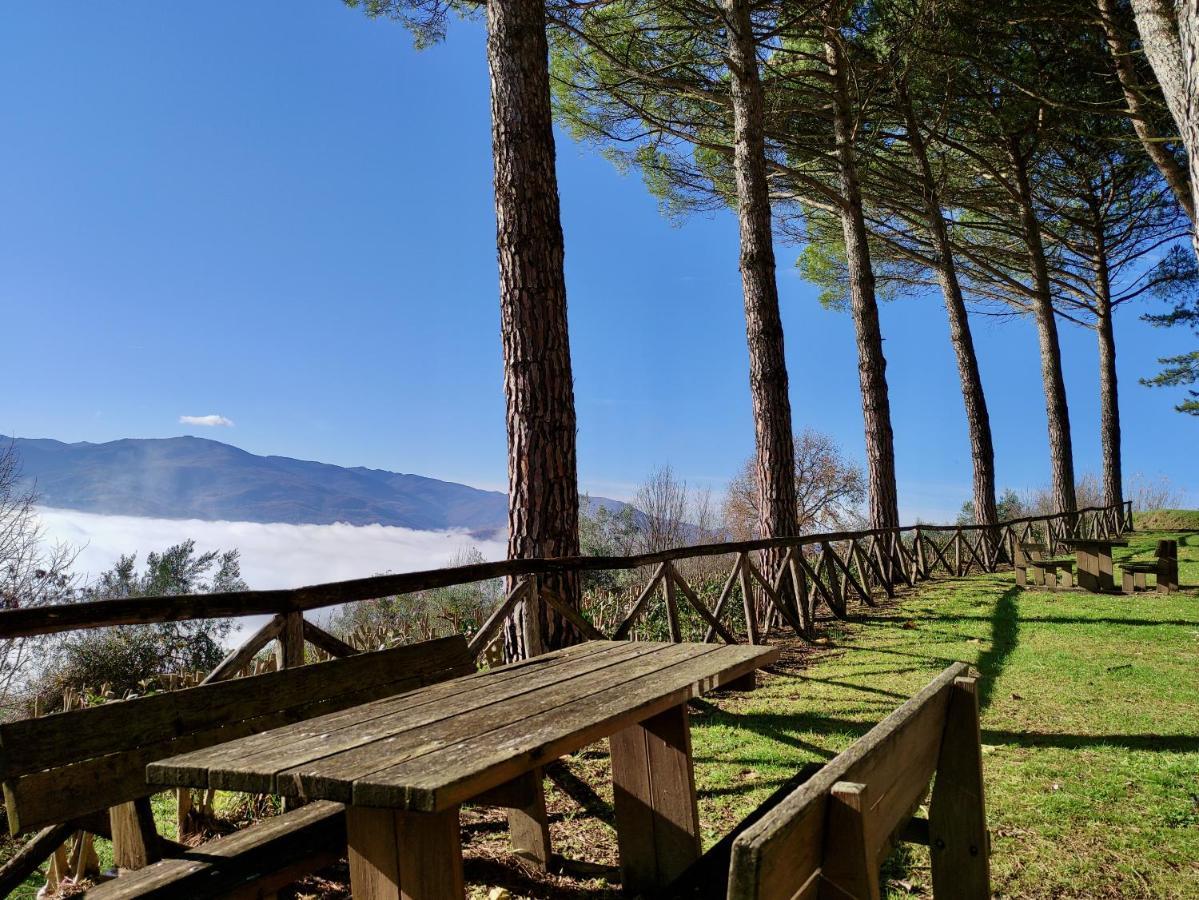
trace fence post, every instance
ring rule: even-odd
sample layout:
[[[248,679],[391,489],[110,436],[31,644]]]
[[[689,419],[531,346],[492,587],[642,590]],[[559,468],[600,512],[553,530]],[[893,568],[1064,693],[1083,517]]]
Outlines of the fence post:
[[[278,636],[276,652],[276,666],[278,670],[303,666],[305,657],[304,646],[303,612],[295,611],[286,613],[283,629]]]

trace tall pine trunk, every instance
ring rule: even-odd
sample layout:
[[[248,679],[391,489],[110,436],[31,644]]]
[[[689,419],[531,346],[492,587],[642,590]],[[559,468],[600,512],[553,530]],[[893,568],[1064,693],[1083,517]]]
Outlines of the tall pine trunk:
[[[564,243],[560,220],[551,109],[544,7],[540,0],[489,0],[487,49],[491,80],[493,157],[508,450],[510,558],[575,556],[579,551],[575,415],[564,274]],[[578,637],[570,624],[539,602],[525,603],[509,623],[507,638],[509,655],[531,655],[572,642]],[[558,591],[569,604],[578,604],[578,585],[574,579],[560,578],[546,581],[546,588]]]
[[[853,145],[853,124],[850,110],[845,61],[836,29],[829,27],[826,32],[825,53],[832,84],[835,143],[842,197],[841,216],[848,264],[850,303],[855,327],[864,422],[871,526],[876,529],[897,527],[899,523],[892,426],[879,315],[859,181]]]
[[[1177,5],[1178,25],[1185,83],[1184,96],[1184,122],[1181,126],[1181,133],[1192,177],[1190,183],[1193,208],[1199,209],[1199,140],[1199,0],[1179,0]],[[1199,227],[1193,227],[1192,232],[1192,247],[1199,258]]]
[[[1051,467],[1052,489],[1056,513],[1073,513],[1076,509],[1076,501],[1070,421],[1062,367],[1060,346],[1047,262],[1027,169],[1027,161],[1020,147],[1018,137],[1009,140],[1008,157],[1012,167],[1019,209],[1021,229],[1029,261],[1029,272],[1033,286],[1033,312],[1038,334],[1043,386],[1045,396]]]
[[[1129,119],[1145,153],[1154,164],[1188,217],[1194,223],[1196,215],[1187,169],[1181,166],[1160,135],[1156,134],[1151,126],[1150,114],[1144,101],[1132,51],[1122,29],[1120,10],[1116,0],[1097,0],[1101,23],[1128,109]]]
[[[798,535],[798,508],[795,484],[795,461],[788,377],[776,279],[764,132],[764,100],[748,0],[726,0],[724,7],[727,22],[728,52],[734,119],[734,164],[740,238],[740,264],[749,354],[751,399],[755,429],[757,478],[759,494],[759,529],[762,537],[782,537]],[[764,554],[769,573],[775,574],[785,551],[775,549]]]
[[[910,147],[919,167],[921,188],[930,240],[935,253],[937,275],[946,308],[967,420],[973,467],[973,500],[976,522],[983,525],[995,525],[998,518],[995,495],[994,452],[988,411],[967,311],[959,281],[949,234],[920,126],[907,91],[906,83],[901,79],[897,85],[897,94],[904,111]]]
[[[1105,236],[1101,227],[1094,229],[1095,251],[1094,263],[1096,280],[1096,329],[1099,349],[1101,408],[1101,440],[1103,460],[1103,478],[1105,501],[1108,505],[1123,505],[1121,436],[1116,365],[1116,355],[1109,269]]]

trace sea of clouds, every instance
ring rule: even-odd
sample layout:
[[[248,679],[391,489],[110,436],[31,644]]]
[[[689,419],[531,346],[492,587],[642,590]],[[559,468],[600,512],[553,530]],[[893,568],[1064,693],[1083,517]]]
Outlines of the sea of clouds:
[[[160,551],[189,538],[195,540],[198,551],[239,549],[243,580],[253,589],[288,588],[386,573],[438,568],[447,565],[464,550],[474,546],[486,559],[503,559],[507,543],[501,539],[481,540],[464,531],[424,531],[381,525],[302,525],[150,518],[95,514],[66,509],[39,508],[38,513],[47,541],[67,543],[78,551],[74,569],[85,582],[110,568],[122,554],[138,553],[139,565],[149,551]]]

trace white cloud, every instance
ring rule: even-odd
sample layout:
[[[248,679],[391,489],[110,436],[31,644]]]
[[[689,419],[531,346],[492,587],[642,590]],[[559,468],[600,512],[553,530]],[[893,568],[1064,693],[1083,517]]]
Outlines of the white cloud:
[[[180,415],[179,419],[179,423],[189,425],[213,427],[233,427],[235,422],[219,414],[209,414],[211,415],[197,416]]]
[[[288,588],[394,572],[430,569],[446,566],[461,550],[473,546],[488,559],[502,559],[506,553],[506,540],[476,540],[465,531],[423,531],[380,525],[301,525],[166,519],[102,515],[62,509],[40,508],[38,512],[47,538],[81,548],[75,568],[86,580],[110,568],[122,554],[137,553],[140,562],[149,551],[162,550],[185,539],[195,539],[198,551],[240,549],[243,578],[252,589]],[[262,617],[242,620],[243,627],[253,627]]]

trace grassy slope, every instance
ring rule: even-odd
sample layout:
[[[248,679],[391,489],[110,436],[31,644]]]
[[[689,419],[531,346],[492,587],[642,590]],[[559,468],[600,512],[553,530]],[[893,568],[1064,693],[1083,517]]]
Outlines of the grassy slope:
[[[994,890],[1004,897],[1199,897],[1199,600],[1193,591],[1172,595],[1102,596],[1080,593],[1033,593],[1017,589],[1010,574],[940,582],[870,619],[848,624],[833,635],[836,649],[805,669],[772,679],[751,696],[725,702],[696,719],[695,739],[702,812],[710,841],[806,762],[823,759],[846,746],[953,660],[969,661],[982,672],[983,731]],[[893,891],[903,882],[928,888],[927,857],[904,849],[889,867]],[[1199,535],[1180,548],[1183,585],[1199,585]],[[1158,534],[1137,534],[1123,556],[1149,556]]]

